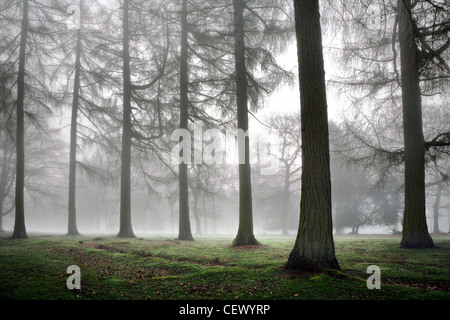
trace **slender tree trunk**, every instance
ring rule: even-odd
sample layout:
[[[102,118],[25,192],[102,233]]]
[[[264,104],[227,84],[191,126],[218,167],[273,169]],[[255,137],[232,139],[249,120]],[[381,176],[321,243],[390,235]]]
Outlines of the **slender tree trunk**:
[[[15,222],[13,234],[13,238],[27,238],[25,223],[24,200],[24,185],[25,165],[24,142],[24,98],[25,76],[26,50],[28,31],[28,0],[23,0],[23,13],[21,35],[19,54],[19,65],[17,85],[17,97],[16,110],[17,114],[16,151],[16,169],[15,204]]]
[[[400,201],[400,195],[396,190],[392,196],[392,200],[395,204],[395,206],[393,210],[394,211],[394,215],[393,232],[394,234],[398,232],[399,211],[401,206]]]
[[[198,235],[202,234],[201,225],[201,221],[199,215],[199,210],[198,205],[199,199],[199,195],[198,191],[193,191],[192,196],[193,194],[193,215],[195,220],[196,230],[196,234]]]
[[[7,214],[9,210],[4,211],[4,205],[13,183],[13,179],[9,177],[12,163],[11,159],[13,152],[12,148],[10,148],[9,137],[5,136],[3,144],[3,151],[2,168],[0,178],[0,232],[3,232],[3,216]]]
[[[3,138],[2,144],[3,156],[2,161],[2,165],[0,177],[0,233],[4,232],[3,227],[3,210],[4,202],[7,196],[6,192],[6,188],[8,177],[8,168],[10,164],[8,160],[9,149],[8,138],[7,136]],[[0,100],[4,100],[6,95],[5,92],[5,88],[2,86],[0,86]]]
[[[79,103],[80,73],[81,64],[80,60],[81,58],[81,29],[79,29],[77,33],[76,56],[75,65],[74,86],[73,90],[72,111],[71,120],[70,143],[69,178],[68,213],[68,235],[78,235],[79,233],[77,228],[76,215],[76,160],[77,138],[77,123]]]
[[[0,233],[4,232],[3,227],[3,210],[4,202],[6,198],[6,195],[4,191],[5,189],[6,180],[3,173],[4,173],[2,170],[2,179],[0,182]],[[4,169],[4,164],[3,166],[3,171]]]
[[[130,64],[129,41],[129,0],[124,0],[123,9],[123,123],[122,142],[121,165],[121,188],[120,219],[120,228],[118,236],[121,237],[135,237],[132,227],[131,216],[131,143],[132,135],[131,112],[131,87]]]
[[[333,235],[329,146],[328,123],[325,78],[319,8],[319,0],[294,0],[298,55],[301,108],[302,167],[300,217],[299,229],[294,247],[290,254],[286,267],[306,271],[320,271],[327,268],[340,269],[335,254]]]
[[[401,247],[406,248],[425,248],[434,247],[434,243],[429,234],[426,219],[425,190],[425,181],[424,142],[422,122],[421,95],[419,80],[417,49],[415,41],[416,36],[411,15],[411,0],[399,0],[398,13],[399,19],[399,33],[401,68],[402,100],[403,108],[403,122],[405,153],[405,201]]]
[[[208,234],[208,214],[206,206],[206,197],[204,194],[202,197],[202,213],[204,217],[204,223],[203,232],[206,234]]]
[[[243,17],[245,2],[244,0],[233,0],[234,16],[235,62],[235,75],[236,87],[237,109],[237,115],[238,129],[242,130],[244,133],[248,133],[248,111],[247,74],[245,62],[244,23],[244,17]],[[251,172],[249,152],[249,138],[246,134],[244,146],[241,142],[238,146],[239,155],[244,147],[245,163],[239,163],[239,226],[237,235],[233,242],[233,246],[254,245],[259,244],[254,236],[253,229],[252,195],[251,188]]]
[[[216,234],[216,229],[217,217],[216,204],[215,197],[216,196],[212,195],[211,206],[212,204],[212,213],[211,211],[212,217],[212,233],[215,234]]]
[[[171,216],[171,232],[173,235],[174,231],[175,220],[174,218],[175,214],[174,210],[173,205],[172,203],[169,203]]]
[[[188,95],[188,37],[188,27],[187,14],[188,16],[187,0],[182,0],[181,32],[180,75],[180,129],[188,130],[188,108],[189,104]],[[187,240],[189,241],[194,240],[191,231],[189,207],[189,181],[187,163],[183,162],[179,164],[179,229],[178,240]]]
[[[290,176],[290,166],[286,166],[286,171],[285,175],[284,188],[283,196],[282,211],[281,223],[282,223],[281,227],[283,236],[288,234],[287,225],[287,221],[289,205],[290,195],[290,184],[289,180]]]
[[[433,232],[434,234],[438,234],[441,233],[439,229],[439,210],[441,199],[441,195],[443,187],[443,183],[440,183],[439,185],[438,183],[436,195],[435,202],[433,206],[434,220],[434,225]]]
[[[450,203],[448,204],[447,205],[447,217],[448,229],[448,233],[450,233]]]

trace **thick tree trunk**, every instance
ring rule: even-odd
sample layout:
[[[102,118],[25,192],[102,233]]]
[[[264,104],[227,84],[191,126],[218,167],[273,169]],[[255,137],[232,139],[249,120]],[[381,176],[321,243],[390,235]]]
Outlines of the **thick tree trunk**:
[[[399,19],[399,34],[401,65],[402,100],[403,108],[403,122],[405,153],[405,201],[401,247],[406,248],[425,248],[434,247],[434,243],[429,234],[426,219],[425,192],[425,181],[424,142],[422,122],[421,90],[420,92],[417,47],[415,41],[416,36],[411,15],[411,0],[399,0],[398,15]]]
[[[13,234],[13,238],[27,238],[25,223],[24,200],[24,185],[25,165],[24,142],[24,98],[25,76],[26,47],[28,32],[28,0],[23,0],[23,13],[21,35],[19,54],[19,65],[17,85],[17,95],[16,110],[17,114],[16,151],[16,175],[15,198],[15,222]]]
[[[77,138],[77,123],[79,103],[80,74],[81,62],[80,63],[81,56],[81,29],[79,29],[77,35],[76,53],[75,68],[74,83],[72,105],[71,125],[70,136],[69,175],[68,216],[68,235],[78,235],[79,233],[77,228],[76,215],[76,160]]]
[[[237,115],[238,129],[245,133],[248,133],[248,105],[247,80],[245,60],[244,25],[244,19],[243,14],[245,5],[244,0],[233,0],[234,16],[235,64],[236,97],[237,99]],[[244,149],[244,163],[239,162],[239,225],[237,235],[233,242],[233,246],[252,245],[259,244],[254,236],[253,229],[252,195],[251,188],[251,172],[249,152],[249,138],[247,134],[244,145],[240,142],[238,146],[239,154],[242,154],[241,150]]]
[[[181,37],[180,70],[180,129],[188,130],[188,107],[189,105],[188,94],[188,37],[187,39],[188,31],[188,27],[187,14],[188,16],[187,0],[182,0],[181,25]],[[194,240],[191,231],[189,205],[189,181],[187,163],[183,162],[179,164],[179,229],[178,240],[187,240],[189,241]]]
[[[131,216],[131,142],[132,136],[131,111],[131,88],[130,65],[129,40],[129,0],[124,0],[123,11],[123,123],[122,142],[121,165],[121,192],[120,215],[120,228],[118,236],[121,237],[135,237],[132,227]]]
[[[319,0],[294,0],[298,54],[301,107],[302,168],[300,215],[299,229],[294,247],[290,254],[286,267],[304,271],[319,271],[330,268],[340,269],[335,254],[333,235],[330,169],[327,105],[319,7]]]

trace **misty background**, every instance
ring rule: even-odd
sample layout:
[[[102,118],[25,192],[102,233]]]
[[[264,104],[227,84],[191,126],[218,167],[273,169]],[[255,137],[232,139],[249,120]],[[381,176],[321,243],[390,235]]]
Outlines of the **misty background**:
[[[347,49],[352,46],[352,37],[346,38],[335,22],[336,14],[329,6],[323,12],[325,65],[329,114],[334,234],[387,234],[400,232],[402,228],[403,202],[403,166],[376,156],[376,150],[397,150],[402,144],[402,129],[397,88],[379,82],[370,97],[355,83],[349,83],[347,76],[358,82],[359,65],[368,62],[351,60]],[[35,7],[34,32],[52,36],[53,42],[39,41],[38,35],[29,54],[30,80],[37,89],[30,90],[34,96],[29,98],[30,108],[26,128],[25,146],[26,152],[25,203],[26,227],[28,232],[67,233],[71,87],[76,29],[67,24],[71,16],[64,11],[72,2],[64,0],[53,14],[52,24],[45,22],[44,15]],[[90,7],[83,5],[81,29],[84,34],[85,73],[82,85],[84,109],[79,114],[76,208],[78,230],[82,234],[114,235],[119,231],[120,207],[120,129],[111,115],[100,115],[102,108],[116,111],[122,105],[115,68],[120,66],[113,51],[121,38],[121,19],[117,12],[121,5],[118,1],[106,2],[98,1]],[[280,17],[280,21],[290,27],[280,46],[274,65],[285,71],[289,79],[272,85],[254,107],[249,118],[250,135],[270,129],[271,134],[277,134],[282,142],[277,155],[281,165],[274,175],[261,175],[258,164],[252,166],[252,196],[255,234],[295,234],[298,228],[301,176],[300,103],[297,76],[297,50],[291,20]],[[179,116],[171,108],[177,105],[175,72],[169,72],[160,79],[161,92],[151,91],[144,99],[150,107],[141,109],[139,115],[141,132],[163,130],[161,141],[155,140],[151,147],[140,145],[132,151],[131,178],[131,207],[133,228],[137,235],[177,235],[179,216],[177,166],[169,164],[163,156],[177,144],[169,140]],[[238,166],[225,164],[211,165],[189,165],[189,204],[193,235],[229,235],[237,233],[239,215]],[[152,24],[140,16],[138,8],[156,15],[160,7],[177,15],[178,11],[159,1],[150,1],[155,7],[154,12],[137,0],[133,8],[131,41],[135,78],[150,79],[163,58],[165,39],[178,37],[179,25],[164,24],[149,34]],[[450,232],[450,200],[448,151],[437,150],[427,158],[426,177],[427,221],[429,232]],[[12,231],[14,227],[14,134],[8,123],[12,120],[8,112],[2,112],[1,144],[0,148],[2,231]],[[449,129],[448,91],[439,89],[424,97],[424,132],[427,140]],[[4,75],[13,70],[17,52],[11,47],[19,30],[19,16],[6,3],[2,10],[2,70]],[[228,103],[224,97],[222,102],[199,103],[197,117],[214,116],[221,126],[234,119],[234,113],[223,113],[219,108]],[[197,53],[191,53],[192,72],[204,81],[205,69]],[[13,82],[5,75],[2,79],[2,102],[10,103]],[[384,24],[377,26],[374,21],[366,31],[370,34],[390,30],[394,22],[385,17]],[[177,45],[172,45],[166,63],[175,70],[180,58]],[[379,72],[393,73],[382,54],[371,62]],[[203,28],[225,32],[213,21],[199,22],[195,12],[192,23]],[[162,129],[155,113],[157,102],[165,110]],[[224,71],[232,60],[224,57]],[[107,75],[99,73],[98,68],[107,68]],[[361,40],[364,35],[354,33],[353,38]],[[150,63],[150,71],[141,66]],[[373,15],[382,14],[376,8]]]

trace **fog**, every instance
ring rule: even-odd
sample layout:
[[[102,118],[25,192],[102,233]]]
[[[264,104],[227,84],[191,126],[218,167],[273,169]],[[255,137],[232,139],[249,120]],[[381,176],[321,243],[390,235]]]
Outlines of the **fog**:
[[[77,223],[79,232],[84,235],[115,236],[119,229],[119,187],[112,185],[103,185],[98,181],[94,181],[86,174],[80,171],[77,192]],[[146,187],[132,189],[132,218],[133,228],[137,236],[153,236],[176,237],[178,233],[178,202],[176,198],[169,199],[163,194],[149,196]],[[190,202],[192,232],[194,236],[234,236],[238,227],[239,214],[237,189],[225,194],[217,194],[213,197],[201,198],[195,218],[192,212],[192,198]],[[26,221],[27,231],[32,233],[67,234],[67,187],[62,186],[68,181],[61,179],[59,188],[54,188],[39,199],[30,193],[26,198]],[[276,176],[268,176],[275,182],[271,185],[255,184],[253,193],[254,235],[286,235],[280,225],[283,223],[283,201],[282,186],[276,184]],[[391,224],[377,224],[377,216],[360,226],[357,233],[362,235],[381,234],[391,234],[401,231],[402,206],[396,211],[397,223]],[[291,188],[298,189],[291,194],[287,208],[286,229],[287,235],[296,236],[299,219],[300,195],[299,182]],[[446,233],[449,229],[449,198],[448,193],[442,197],[439,213],[439,230]],[[433,205],[436,197],[431,189],[427,198],[428,210],[427,224],[430,233],[434,231]],[[3,231],[12,232],[14,225],[14,213],[3,216]],[[344,235],[355,234],[350,223],[348,225],[334,230],[334,234]],[[342,214],[341,204],[334,198],[333,207],[335,224],[341,224],[336,214]],[[360,219],[357,214],[350,217],[352,219]],[[39,182],[45,185],[45,176]],[[334,188],[339,188],[338,184],[333,183]],[[360,211],[360,216],[364,216],[364,212]],[[360,198],[361,203],[367,199]]]
[[[178,215],[176,206],[172,207],[165,202],[154,199],[150,199],[148,208],[144,203],[144,208],[133,209],[132,217],[135,233],[140,236],[159,236],[176,237],[178,232]],[[80,198],[82,205],[78,205],[78,226],[80,233],[87,235],[115,236],[119,229],[119,218],[118,203],[110,205],[97,201],[96,197]],[[62,234],[67,233],[67,209],[61,206],[56,207],[50,204],[35,203],[31,201],[30,205],[26,207],[27,213],[26,220],[28,232],[35,233]],[[232,200],[218,201],[213,218],[210,211],[208,216],[201,212],[201,235],[218,236],[234,236],[238,227],[238,204]],[[256,206],[254,213],[254,225],[255,235],[283,235],[280,227],[269,225],[275,218],[267,218],[267,209]],[[289,223],[288,234],[295,236],[297,232],[299,216],[299,202],[292,202],[289,214]],[[358,234],[392,234],[395,226],[383,226],[371,225],[360,227]],[[447,212],[444,207],[439,218],[439,228],[441,232],[447,232],[450,228]],[[12,232],[14,225],[14,215],[5,215],[3,223],[3,231]],[[434,217],[428,217],[427,221],[429,232],[433,232]],[[350,226],[341,231],[340,235],[353,233]],[[272,216],[279,214],[276,205],[270,209]],[[198,235],[194,222],[192,228],[194,236]],[[147,202],[147,199],[134,199],[137,202]],[[396,230],[401,232],[401,223],[398,223]]]
[[[131,207],[131,229],[139,236],[177,236],[180,230],[180,195],[188,195],[181,211],[188,212],[192,235],[234,236],[239,228],[240,182],[239,163],[220,159],[235,150],[234,160],[247,157],[245,143],[250,143],[251,180],[246,200],[251,199],[254,235],[296,235],[300,216],[302,165],[302,141],[296,40],[291,5],[278,3],[270,9],[244,7],[246,24],[242,31],[242,62],[234,37],[240,24],[233,20],[233,6],[212,2],[202,9],[199,1],[192,9],[181,10],[178,2],[152,1],[128,5],[128,1],[97,2],[89,8],[62,1],[59,8],[30,9],[29,52],[19,58],[19,35],[26,34],[21,25],[21,10],[7,7],[2,15],[2,47],[0,95],[2,103],[0,136],[1,174],[0,193],[1,231],[12,232],[15,226],[16,168],[20,140],[15,128],[20,117],[15,115],[17,102],[20,97],[25,109],[24,137],[24,223],[28,232],[66,234],[68,227],[71,128],[75,132],[72,146],[76,156],[75,225],[81,234],[116,235],[121,227],[121,215],[128,216],[127,205]],[[404,141],[401,87],[398,77],[398,42],[387,44],[376,37],[397,27],[396,18],[357,32],[350,19],[345,29],[333,9],[325,6],[323,17],[323,48],[327,89],[329,144],[334,234],[393,234],[401,232],[405,199]],[[426,221],[429,233],[450,232],[450,219],[448,74],[441,75],[443,68],[423,70],[423,133],[426,145],[425,158]],[[237,132],[242,121],[249,127],[241,141],[231,139],[231,148],[221,136],[230,131]],[[182,155],[187,159],[187,182],[181,174],[183,168],[175,158]],[[241,87],[237,82],[240,77],[245,78],[245,95],[239,96]],[[196,162],[198,152],[209,159]],[[198,141],[195,126],[203,125]],[[235,66],[243,66],[244,70],[238,77]],[[26,84],[25,97],[18,83]],[[186,130],[182,140],[176,130]],[[16,81],[21,69],[24,80]],[[28,63],[19,68],[19,59]],[[385,39],[397,39],[389,33]]]

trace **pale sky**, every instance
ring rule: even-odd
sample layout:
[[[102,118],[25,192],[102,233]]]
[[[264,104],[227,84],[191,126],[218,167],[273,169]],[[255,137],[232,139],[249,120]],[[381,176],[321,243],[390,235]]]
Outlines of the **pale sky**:
[[[295,84],[291,86],[286,85],[281,87],[268,98],[266,103],[266,107],[259,111],[255,114],[262,122],[264,118],[274,114],[289,114],[300,111],[300,96],[298,84],[298,78],[296,78]],[[327,89],[328,117],[336,120],[340,119],[340,113],[343,109],[344,97],[339,97],[329,86]],[[296,73],[296,77],[298,77],[297,72],[298,65],[297,60],[297,49],[295,41],[282,56],[279,57],[280,63]],[[336,67],[335,69],[331,56],[329,58],[324,50],[325,70],[326,78],[329,79],[335,74]]]

